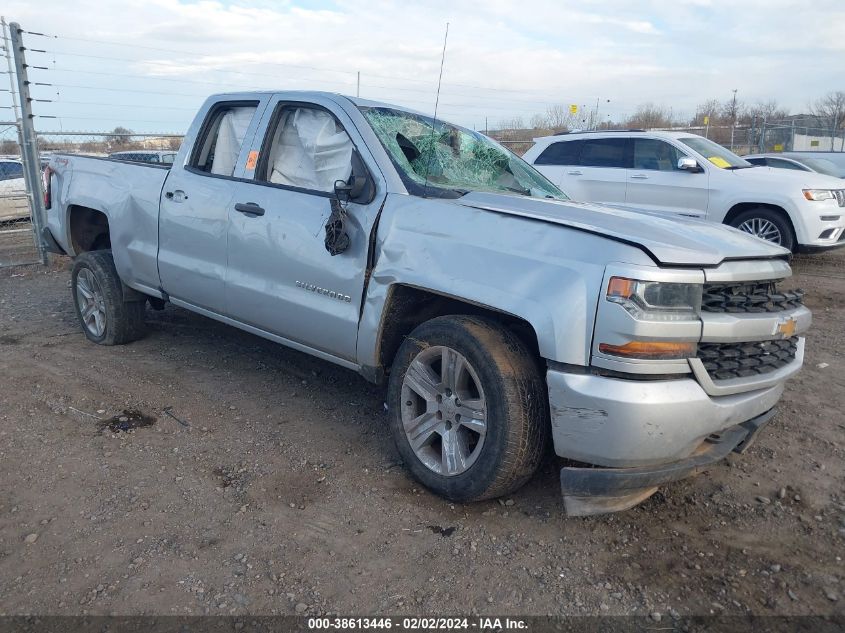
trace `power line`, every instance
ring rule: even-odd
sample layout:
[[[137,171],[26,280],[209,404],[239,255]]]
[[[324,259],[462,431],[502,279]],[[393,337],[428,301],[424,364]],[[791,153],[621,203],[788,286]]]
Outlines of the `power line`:
[[[110,73],[102,71],[91,71],[82,69],[65,67],[61,68],[56,67],[49,69],[62,72],[75,72],[126,77],[133,77],[152,80],[191,83],[214,84],[219,83],[171,77],[164,77],[122,73]],[[87,58],[110,61],[121,61],[138,64],[147,64],[158,65],[171,70],[176,69],[171,62],[141,59],[119,58],[87,54],[81,54],[59,51],[45,50],[44,53]],[[571,102],[572,98],[536,99],[522,99],[511,97],[496,97],[497,101],[501,103],[523,103],[546,107],[552,104]],[[218,68],[210,68],[207,72],[226,73],[242,76],[249,76],[270,78],[278,82],[278,76],[274,74]],[[390,90],[395,91],[431,94],[432,90],[428,89],[363,83],[361,87]],[[316,83],[327,83],[335,80],[324,80],[298,77],[289,79],[293,81],[312,81]],[[302,68],[324,72],[339,72],[345,74],[351,74],[346,71],[340,71],[303,66],[292,66],[298,68]],[[448,90],[448,94],[455,96],[477,97],[477,93],[470,93]],[[499,92],[499,89],[479,87],[475,89],[491,92]],[[341,82],[345,85],[358,85],[355,80]],[[379,77],[385,76],[373,74],[368,74],[364,76]]]
[[[137,49],[143,49],[192,57],[212,57],[212,55],[181,50],[147,46],[126,43],[69,36],[48,35],[40,33],[25,31],[30,34],[60,40],[67,40]],[[286,68],[299,68],[309,70],[355,75],[358,71],[352,70],[341,70],[334,68],[319,67],[267,61],[259,63]],[[527,89],[500,88],[455,82],[451,83],[444,83],[444,86],[457,86],[480,90],[487,90],[499,92],[511,92],[524,94]],[[369,76],[394,80],[421,83],[429,83],[429,80],[407,77],[403,77],[373,73],[364,73]],[[50,51],[43,51],[55,53],[81,56],[85,55],[74,53]],[[123,59],[123,61],[138,61],[129,59]],[[169,62],[156,62],[164,64]]]

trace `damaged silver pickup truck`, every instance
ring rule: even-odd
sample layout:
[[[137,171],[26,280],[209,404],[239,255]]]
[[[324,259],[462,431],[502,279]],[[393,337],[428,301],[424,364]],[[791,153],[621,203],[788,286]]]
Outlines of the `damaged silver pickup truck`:
[[[93,343],[124,344],[142,336],[146,304],[158,309],[172,303],[359,372],[369,380],[386,383],[389,430],[408,469],[428,488],[454,501],[473,501],[509,494],[533,476],[551,440],[556,455],[567,460],[559,475],[567,513],[578,515],[626,509],[648,497],[658,486],[698,472],[734,451],[742,452],[772,417],[786,380],[801,368],[810,315],[799,292],[778,287],[791,274],[786,250],[729,228],[574,202],[519,158],[480,134],[398,107],[321,92],[263,92],[216,95],[204,103],[171,167],[68,155],[54,156],[44,178],[48,221],[43,237],[53,250],[73,256],[72,292],[82,329]]]

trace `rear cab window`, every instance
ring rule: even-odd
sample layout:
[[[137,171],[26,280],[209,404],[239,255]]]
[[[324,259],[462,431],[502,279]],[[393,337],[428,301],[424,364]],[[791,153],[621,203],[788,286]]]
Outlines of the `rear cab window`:
[[[202,127],[192,154],[189,166],[195,170],[212,175],[232,177],[248,130],[258,107],[258,101],[252,102],[220,102],[210,110]]]

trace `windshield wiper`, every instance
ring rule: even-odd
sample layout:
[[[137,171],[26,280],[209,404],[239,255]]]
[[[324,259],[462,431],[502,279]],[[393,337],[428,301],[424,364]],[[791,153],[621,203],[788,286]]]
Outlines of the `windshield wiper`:
[[[530,189],[525,188],[511,187],[504,187],[504,189],[510,191],[518,193],[525,196],[531,196],[531,192]]]
[[[745,165],[747,166],[739,165],[732,165],[726,168],[726,169],[730,170],[734,170],[750,168],[756,166],[754,165]]]

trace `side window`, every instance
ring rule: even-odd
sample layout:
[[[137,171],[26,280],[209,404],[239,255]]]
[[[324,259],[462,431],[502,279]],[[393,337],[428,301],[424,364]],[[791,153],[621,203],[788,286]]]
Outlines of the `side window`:
[[[746,158],[747,161],[755,165],[760,165],[764,166],[768,163],[767,162],[766,158]]]
[[[14,179],[23,177],[23,165],[15,162],[6,163],[5,179]]]
[[[579,165],[589,167],[600,167],[627,168],[630,162],[628,159],[629,145],[628,139],[622,138],[604,138],[583,141],[584,145],[581,152]]]
[[[772,167],[795,170],[804,171],[811,171],[804,167],[793,162],[776,158],[768,158],[768,165]]]
[[[537,158],[534,162],[535,165],[577,165],[583,141],[561,141],[550,144]]]
[[[275,118],[275,125],[268,129],[268,136],[264,144],[267,154],[266,159],[256,173],[256,180],[323,192],[333,192],[336,180],[349,181],[353,167],[353,144],[349,136],[332,114],[321,109],[297,106],[283,106]]]
[[[248,128],[257,108],[257,104],[239,104],[216,106],[209,114],[204,124],[191,161],[190,166],[210,174],[232,176]]]
[[[687,156],[671,144],[655,139],[634,139],[633,169],[667,171],[678,171],[678,160]]]

